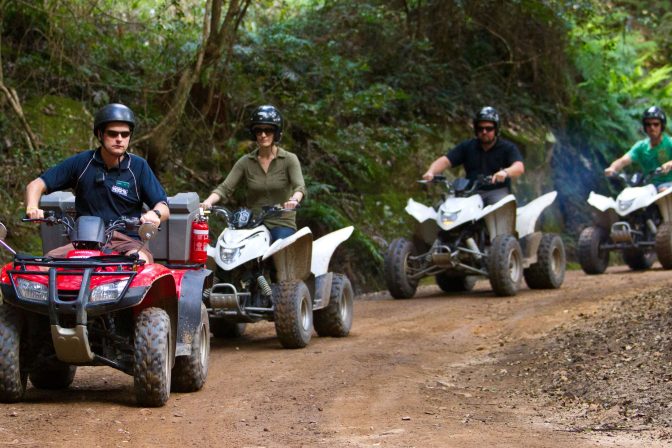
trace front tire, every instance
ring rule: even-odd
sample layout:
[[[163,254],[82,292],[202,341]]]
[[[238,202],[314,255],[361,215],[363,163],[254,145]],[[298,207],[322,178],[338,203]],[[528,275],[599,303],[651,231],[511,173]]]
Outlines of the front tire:
[[[390,244],[384,258],[384,269],[386,284],[391,295],[396,299],[406,299],[414,296],[418,285],[418,280],[409,278],[408,274],[409,270],[409,257],[416,254],[416,249],[411,241],[404,238],[397,238]]]
[[[303,281],[286,281],[279,284],[277,300],[275,304],[274,320],[275,322],[276,333],[283,347],[291,349],[306,347],[312,338],[313,316],[312,304],[309,290]]]
[[[665,222],[659,226],[656,234],[655,247],[658,259],[664,269],[672,269],[672,223]]]
[[[604,273],[608,265],[609,259],[609,251],[600,249],[600,246],[608,241],[608,233],[604,228],[597,226],[592,226],[586,228],[580,233],[577,248],[579,262],[584,272],[589,275],[595,275]]]
[[[199,390],[203,387],[208,373],[210,346],[210,330],[207,310],[205,304],[201,303],[201,323],[195,333],[192,344],[191,354],[187,356],[182,356],[176,357],[172,373],[172,379],[171,390],[178,392],[194,392]]]
[[[512,296],[516,294],[519,288],[522,278],[522,252],[518,241],[511,235],[498,235],[492,242],[488,259],[488,267],[490,283],[495,293],[500,296]]]
[[[566,256],[563,241],[557,234],[543,234],[537,253],[537,262],[531,265],[526,269],[523,272],[526,283],[530,289],[556,289],[560,287],[564,280],[566,265]]]
[[[21,333],[23,326],[23,321],[21,312],[7,305],[0,305],[0,401],[4,403],[13,403],[21,400],[25,393],[27,382],[27,375],[22,368],[22,356],[20,356],[21,338]]]
[[[314,312],[314,326],[318,335],[322,337],[328,336],[333,337],[344,337],[348,335],[352,325],[354,303],[354,293],[350,282],[347,276],[340,274],[334,274],[332,282],[329,306]]]
[[[170,391],[171,375],[171,355],[172,351],[171,342],[170,318],[165,310],[153,307],[142,310],[136,319],[134,349],[134,367],[133,371],[135,395],[139,405],[154,407],[163,406],[168,399]]]

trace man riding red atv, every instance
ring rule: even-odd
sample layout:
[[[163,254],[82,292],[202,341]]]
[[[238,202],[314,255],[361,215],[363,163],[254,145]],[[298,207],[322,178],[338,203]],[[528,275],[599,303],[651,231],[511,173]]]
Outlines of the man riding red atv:
[[[209,328],[207,312],[202,302],[203,291],[212,273],[199,264],[167,265],[146,262],[135,254],[119,254],[106,249],[114,230],[137,231],[145,244],[157,233],[153,224],[139,225],[139,219],[120,219],[106,226],[100,217],[82,216],[75,221],[65,213],[60,217],[48,212],[45,218],[23,220],[42,223],[44,244],[55,237],[55,227],[64,227],[74,247],[64,258],[15,254],[14,261],[4,267],[0,275],[3,303],[0,307],[0,401],[13,402],[23,399],[28,377],[35,388],[52,389],[67,388],[72,382],[78,365],[107,365],[133,376],[136,401],[143,406],[161,406],[167,401],[170,390],[186,392],[200,390],[207,376],[209,349]],[[3,241],[6,230],[2,225],[0,234],[2,245],[13,252]]]
[[[18,401],[25,393],[27,377],[36,388],[65,388],[72,382],[77,365],[107,365],[133,375],[137,400],[141,405],[160,406],[166,402],[170,389],[188,391],[201,389],[206,376],[209,350],[209,330],[207,312],[202,303],[203,293],[212,273],[185,255],[191,229],[187,221],[198,202],[197,195],[187,204],[183,195],[176,195],[173,205],[146,160],[127,151],[136,127],[136,119],[132,110],[119,102],[102,107],[95,115],[92,131],[99,143],[96,148],[80,152],[51,167],[27,185],[25,199],[27,221],[42,222],[43,257],[15,255],[13,262],[4,267],[0,279],[4,300],[0,313],[0,401]],[[155,247],[147,249],[147,242],[163,222],[168,229],[157,235]],[[155,259],[163,259],[164,264],[155,264]],[[64,229],[69,239],[62,238]]]

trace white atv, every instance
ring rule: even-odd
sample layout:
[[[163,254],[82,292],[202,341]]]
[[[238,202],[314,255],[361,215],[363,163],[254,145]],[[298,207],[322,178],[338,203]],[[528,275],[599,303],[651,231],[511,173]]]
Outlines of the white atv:
[[[649,182],[663,171],[659,168],[645,176],[638,172],[629,178],[623,172],[617,176],[611,176],[610,180],[625,183],[625,187],[615,199],[591,192],[587,201],[593,208],[594,216],[593,225],[584,229],[579,236],[577,251],[580,264],[585,274],[602,274],[609,264],[609,253],[613,250],[620,251],[626,264],[633,270],[646,270],[655,262],[656,256],[664,269],[672,269],[672,189],[667,189],[659,193],[654,185]]]
[[[511,193],[494,204],[485,206],[480,195],[474,192],[481,186],[489,183],[490,177],[472,182],[463,178],[456,179],[451,183],[443,176],[435,176],[432,182],[445,184],[448,190],[441,204],[434,209],[409,199],[405,210],[419,222],[412,242],[402,237],[392,241],[385,256],[385,275],[388,288],[392,296],[398,299],[413,297],[420,279],[433,275],[438,286],[445,292],[470,291],[479,276],[488,277],[495,294],[502,296],[516,295],[523,277],[530,288],[559,288],[564,280],[565,268],[565,250],[561,238],[556,234],[535,232],[536,222],[542,211],[554,201],[557,192],[547,193],[523,207],[516,209],[516,199]]]
[[[250,209],[240,209],[233,211],[223,207],[213,207],[213,212],[225,218],[228,226],[219,236],[214,247],[208,246],[208,255],[216,264],[215,283],[205,299],[210,318],[211,330],[215,337],[236,337],[243,333],[246,323],[268,320],[274,322],[277,336],[284,348],[303,348],[311,340],[313,325],[319,336],[343,337],[348,335],[352,325],[354,296],[351,284],[346,275],[329,272],[328,265],[334,250],[353,233],[352,225],[330,233],[314,241],[311,230],[305,226],[289,237],[271,243],[271,231],[263,224],[265,218],[287,211],[277,207],[266,207],[255,220]]]

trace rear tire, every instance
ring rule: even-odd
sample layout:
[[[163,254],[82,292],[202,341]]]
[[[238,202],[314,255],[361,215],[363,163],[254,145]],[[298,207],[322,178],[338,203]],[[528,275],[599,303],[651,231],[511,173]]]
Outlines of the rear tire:
[[[21,312],[8,305],[4,304],[0,306],[0,401],[4,403],[13,403],[21,400],[25,393],[27,382],[27,375],[22,367],[22,356],[20,356],[21,338],[21,333],[23,326],[23,317]]]
[[[672,269],[672,223],[666,223],[661,224],[658,228],[655,241],[655,246],[658,259],[664,269]]]
[[[228,339],[232,339],[240,337],[245,333],[247,323],[238,323],[219,317],[210,317],[210,330],[214,337]]]
[[[169,398],[171,379],[171,363],[172,345],[170,325],[170,318],[165,310],[153,307],[142,310],[136,319],[135,334],[134,367],[133,371],[135,395],[139,405],[153,407],[163,406]]]
[[[322,337],[328,336],[333,337],[344,337],[348,335],[352,325],[354,303],[354,293],[350,282],[347,276],[340,274],[334,274],[331,289],[329,305],[322,309],[314,311],[314,326],[318,335]]]
[[[301,348],[305,347],[310,341],[312,336],[313,322],[313,315],[312,304],[309,290],[303,281],[287,281],[279,283],[277,300],[275,304],[274,320],[275,322],[276,333],[283,347],[290,349]]]
[[[531,265],[526,269],[523,272],[526,283],[530,289],[556,289],[560,287],[564,280],[566,265],[566,258],[563,241],[557,234],[543,234],[537,253],[537,262]]]
[[[61,362],[57,359],[51,359],[46,361],[38,362],[30,371],[29,378],[34,387],[40,389],[56,390],[68,388],[72,384],[78,367]]]
[[[417,289],[418,283],[418,279],[412,279],[408,277],[408,257],[415,254],[416,250],[412,242],[403,238],[396,238],[389,246],[384,258],[384,269],[386,284],[391,295],[396,299],[405,299],[413,297]]]
[[[476,281],[476,276],[450,276],[443,272],[435,276],[436,283],[442,291],[449,293],[454,292],[465,292],[470,291],[474,288]]]
[[[600,250],[600,246],[608,241],[608,234],[606,230],[598,226],[592,226],[586,228],[580,233],[577,248],[579,262],[584,272],[589,275],[595,275],[604,273],[609,263],[609,250]]]
[[[208,373],[210,346],[210,330],[207,310],[205,304],[201,303],[201,322],[193,338],[191,354],[187,356],[182,356],[176,357],[174,366],[172,370],[172,379],[171,390],[178,392],[192,392],[200,390],[204,384]]]
[[[623,258],[625,262],[631,269],[636,271],[645,270],[649,269],[656,260],[656,253],[649,251],[645,251],[641,249],[633,248],[635,249],[627,249],[622,251]]]
[[[512,296],[516,294],[520,286],[522,278],[522,252],[518,241],[511,235],[499,235],[493,240],[488,257],[488,272],[491,285],[495,293],[500,296]]]

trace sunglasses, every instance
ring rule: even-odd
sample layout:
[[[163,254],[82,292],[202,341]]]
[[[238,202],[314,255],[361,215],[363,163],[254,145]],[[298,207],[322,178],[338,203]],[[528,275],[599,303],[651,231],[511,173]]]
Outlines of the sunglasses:
[[[123,131],[105,130],[105,135],[110,138],[116,138],[120,136],[124,139],[128,138],[131,134],[131,132],[129,131]]]
[[[659,122],[645,122],[644,125],[645,128],[653,127],[656,128],[661,126],[661,123]]]
[[[254,128],[254,130],[253,130],[256,135],[266,134],[267,135],[271,135],[275,133],[275,129],[273,128]]]
[[[476,132],[479,133],[484,132],[482,131],[488,132],[488,133],[493,131],[496,128],[493,126],[477,126],[476,128]]]

